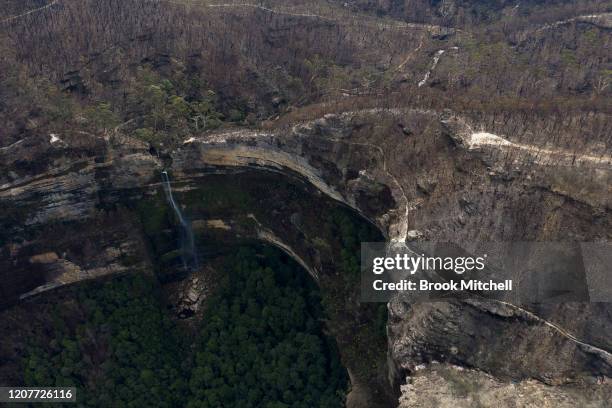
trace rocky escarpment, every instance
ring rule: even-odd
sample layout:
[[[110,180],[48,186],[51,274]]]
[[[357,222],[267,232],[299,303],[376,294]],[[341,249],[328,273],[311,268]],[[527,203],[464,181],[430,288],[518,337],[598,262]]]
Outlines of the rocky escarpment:
[[[496,241],[525,240],[609,241],[612,228],[609,93],[609,10],[604,3],[546,1],[544,13],[540,2],[424,1],[267,1],[265,5],[246,2],[90,1],[29,1],[8,1],[0,19],[0,92],[0,309],[31,300],[33,295],[68,283],[131,271],[158,272],[174,287],[173,307],[178,316],[197,312],[208,289],[206,280],[177,271],[176,225],[168,221],[159,172],[169,171],[177,195],[199,236],[227,243],[240,238],[271,242],[296,259],[319,283],[327,276],[337,277],[339,245],[321,225],[322,217],[342,203],[373,223],[390,240]],[[474,369],[467,382],[483,387],[537,390],[539,401],[571,382],[582,394],[608,389],[610,372],[610,309],[605,305],[572,304],[543,306],[458,301],[439,304],[413,304],[397,299],[389,305],[388,366],[372,369],[368,348],[375,348],[356,331],[364,325],[359,315],[344,317],[349,323],[342,346],[363,341],[365,346],[349,357],[354,392],[359,390],[358,363],[395,386],[406,381],[404,403],[421,405],[412,393],[426,393],[440,384],[433,362]],[[252,126],[267,118],[269,122],[258,128],[202,132],[203,122],[217,122],[220,114],[235,125]],[[357,305],[357,296],[346,296],[346,304]],[[150,140],[154,148],[127,135]],[[374,407],[366,391],[364,406]],[[163,91],[156,102],[150,91]]]
[[[390,340],[393,346],[390,352],[396,361],[405,361],[404,369],[414,372],[417,366],[435,361],[450,361],[469,367],[477,367],[501,378],[519,380],[530,378],[553,384],[565,383],[568,379],[585,381],[602,376],[609,376],[612,365],[609,340],[584,330],[589,324],[604,332],[610,329],[609,317],[605,306],[598,304],[576,306],[556,305],[552,307],[531,307],[532,312],[526,308],[499,302],[468,301],[410,305],[399,301],[390,302]],[[514,359],[509,356],[527,354],[528,358]],[[563,315],[573,315],[572,321],[563,321]],[[555,358],[551,358],[550,350],[555,350]],[[571,333],[579,333],[580,340]]]
[[[611,397],[609,387],[603,386],[605,379],[600,379],[587,386],[586,390],[571,385],[562,387],[553,387],[547,386],[535,380],[529,380],[518,382],[504,383],[481,371],[466,369],[461,366],[435,364],[428,368],[423,367],[411,378],[409,383],[402,387],[403,393],[399,407],[404,408],[420,407],[427,408],[462,408],[495,406],[528,407],[537,406],[550,408],[557,407],[567,408],[576,407],[603,407]]]
[[[446,112],[406,109],[373,109],[334,115],[296,125],[291,128],[265,132],[245,131],[220,133],[186,140],[175,159],[176,170],[197,162],[225,166],[265,166],[278,169],[287,168],[304,175],[315,186],[333,198],[347,203],[375,222],[390,238],[404,240],[408,228],[422,230],[421,236],[434,238],[443,236],[457,240],[465,238],[486,240],[515,238],[550,239],[562,233],[576,234],[575,238],[589,239],[579,231],[589,225],[591,238],[606,238],[610,220],[607,213],[609,209],[610,153],[584,154],[561,149],[551,150],[541,146],[513,143],[499,136],[482,141],[482,132],[474,131],[465,119]],[[359,199],[360,192],[380,190],[383,185],[389,189],[396,204],[391,209],[379,202],[369,206]],[[563,225],[555,222],[562,213],[575,211],[574,205],[597,222],[578,225],[580,216],[564,220],[571,225]],[[545,221],[541,216],[549,207],[558,209]],[[531,221],[535,227],[530,231],[523,231],[524,221]],[[475,228],[484,222],[489,223],[486,229]]]
[[[264,169],[280,181],[287,176],[307,183],[307,196],[291,194],[278,198],[271,192],[235,215],[230,207],[223,215],[207,213],[200,198],[201,213],[195,213],[195,226],[256,238],[276,244],[303,264],[315,278],[326,266],[325,250],[314,245],[316,234],[304,233],[307,223],[316,230],[317,208],[293,210],[278,207],[280,202],[332,199],[351,207],[375,224],[390,240],[401,241],[418,238],[452,240],[609,240],[611,213],[608,191],[611,169],[607,156],[584,152],[554,151],[510,139],[499,126],[495,138],[482,138],[476,120],[446,112],[405,109],[377,109],[331,115],[285,127],[258,130],[226,131],[191,137],[175,149],[156,156],[144,143],[116,134],[105,138],[79,133],[27,139],[2,148],[0,165],[4,168],[0,191],[3,226],[0,257],[5,307],[27,294],[71,282],[134,269],[148,270],[153,266],[143,236],[134,225],[133,204],[151,199],[160,200],[160,170],[169,169],[183,202],[215,173],[236,173],[248,168]],[[507,304],[455,302],[436,304],[407,304],[399,301],[390,303],[389,340],[390,378],[399,384],[419,366],[439,361],[477,368],[503,381],[533,378],[543,383],[556,384],[610,375],[608,306],[583,304],[519,308]],[[191,305],[199,303],[200,288],[193,294],[187,286],[180,302]],[[572,156],[575,160],[557,160]],[[560,358],[547,359],[553,353]]]
[[[58,285],[125,271],[128,267],[144,269],[148,263],[141,236],[128,226],[134,222],[120,211],[109,214],[104,209],[105,204],[113,201],[113,191],[146,184],[159,164],[148,152],[146,145],[125,143],[121,152],[110,150],[107,141],[83,134],[52,136],[48,138],[29,138],[3,148],[1,152],[2,166],[6,171],[0,195],[3,210],[1,235],[2,249],[1,258],[3,305],[14,303],[18,298]]]
[[[219,165],[264,165],[280,169],[286,165],[306,174],[323,191],[360,209],[393,239],[419,238],[460,240],[559,239],[600,240],[609,238],[609,209],[610,154],[584,154],[511,142],[497,135],[473,131],[465,120],[432,112],[398,110],[349,113],[338,116],[329,115],[319,120],[295,126],[283,134],[252,132],[230,133],[186,141],[199,152],[189,159]],[[485,302],[456,302],[409,305],[398,300],[390,304],[389,340],[391,361],[399,364],[400,372],[412,372],[415,366],[441,360],[481,369],[500,378],[518,380],[533,378],[548,384],[560,384],[570,381],[586,381],[611,375],[611,344],[600,334],[610,331],[606,305],[566,305],[527,307]],[[384,214],[370,212],[356,203],[354,186],[363,185],[368,180],[388,186],[398,205]],[[364,119],[373,114],[385,115],[400,131],[387,124],[385,146],[396,146],[396,151],[390,152],[368,141],[377,130],[370,128],[363,133]],[[421,157],[433,146],[437,151],[436,169],[427,172],[428,162]],[[396,153],[404,144],[418,145],[420,157],[412,152]],[[331,147],[324,152],[303,146],[322,141]],[[345,174],[333,173],[335,163],[341,163]],[[407,156],[417,161],[418,169],[411,170]],[[354,174],[356,178],[347,180],[346,174]],[[558,358],[549,359],[552,349]],[[532,230],[525,230],[523,225],[533,225]],[[373,156],[377,165],[365,159]],[[419,127],[424,121],[429,126],[425,129]]]

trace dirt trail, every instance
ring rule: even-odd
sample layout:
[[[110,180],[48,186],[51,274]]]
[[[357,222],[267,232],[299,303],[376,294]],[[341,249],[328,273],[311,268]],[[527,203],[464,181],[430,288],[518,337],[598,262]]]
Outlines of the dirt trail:
[[[612,13],[608,12],[606,13],[602,13],[578,16],[571,18],[554,22],[552,23],[546,24],[530,32],[531,33],[536,33],[544,31],[551,29],[574,22],[581,22],[594,24],[606,28],[612,28]]]
[[[15,20],[29,15],[32,14],[43,11],[53,6],[59,2],[59,0],[54,0],[52,1],[46,5],[35,9],[30,10],[26,12],[0,20],[0,24],[10,22]]]
[[[575,336],[556,324],[549,321],[523,308],[508,302],[495,300],[499,303],[505,305],[521,312],[528,317],[532,319],[540,322],[553,329],[558,334],[575,343],[584,347],[589,351],[599,354],[602,358],[612,365],[612,354],[608,351],[582,341]]]
[[[449,30],[449,28],[436,25],[416,23],[409,23],[400,21],[386,22],[378,18],[365,15],[358,15],[352,14],[348,20],[341,9],[337,16],[333,15],[327,15],[304,12],[296,12],[286,9],[273,8],[251,3],[210,3],[202,1],[186,1],[182,2],[174,0],[145,0],[143,1],[169,3],[184,6],[196,6],[214,9],[246,8],[257,9],[272,14],[319,19],[325,21],[334,22],[340,24],[357,24],[385,30],[391,30],[402,31],[408,29],[415,29],[433,31],[437,32],[440,31]]]

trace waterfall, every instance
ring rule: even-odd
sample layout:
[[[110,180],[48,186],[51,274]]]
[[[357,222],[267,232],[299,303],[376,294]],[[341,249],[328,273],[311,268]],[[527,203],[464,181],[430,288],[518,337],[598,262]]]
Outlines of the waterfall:
[[[181,236],[180,240],[181,256],[183,263],[184,269],[197,269],[199,265],[193,232],[190,221],[186,219],[174,198],[169,178],[167,171],[163,170],[162,173],[163,188],[168,202],[173,210],[181,226]]]

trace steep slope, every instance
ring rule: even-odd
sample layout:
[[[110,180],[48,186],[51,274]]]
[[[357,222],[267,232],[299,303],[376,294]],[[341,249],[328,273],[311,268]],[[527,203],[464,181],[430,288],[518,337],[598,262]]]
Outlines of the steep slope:
[[[607,3],[528,2],[517,7],[507,2],[293,2],[244,3],[59,0],[55,2],[7,3],[0,21],[0,113],[0,305],[7,310],[40,292],[52,297],[57,286],[129,272],[143,273],[158,268],[178,287],[176,297],[191,296],[193,277],[176,273],[175,226],[164,224],[161,170],[169,171],[178,200],[191,215],[195,232],[228,242],[245,238],[270,242],[289,254],[320,283],[328,279],[347,291],[348,323],[335,333],[353,384],[350,406],[389,406],[404,382],[402,405],[419,406],[419,395],[443,384],[442,398],[473,404],[477,389],[484,389],[481,404],[517,390],[535,390],[537,403],[553,397],[560,404],[578,404],[592,393],[594,407],[609,395],[611,374],[610,309],[607,303],[515,306],[490,302],[407,303],[397,299],[388,305],[387,343],[367,354],[368,327],[374,313],[362,307],[342,273],[339,240],[322,227],[322,216],[338,206],[351,208],[363,224],[373,223],[385,238],[398,242],[420,239],[447,241],[610,241],[612,228],[612,155],[610,127],[610,27]],[[454,381],[452,366],[470,368],[463,381]],[[356,341],[350,336],[365,327]]]

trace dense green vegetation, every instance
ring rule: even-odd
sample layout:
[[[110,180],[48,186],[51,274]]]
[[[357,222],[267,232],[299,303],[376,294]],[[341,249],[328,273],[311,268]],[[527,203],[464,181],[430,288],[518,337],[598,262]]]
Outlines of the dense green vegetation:
[[[122,277],[105,283],[85,284],[78,291],[76,311],[80,321],[72,323],[74,310],[55,309],[53,324],[53,338],[49,344],[37,344],[35,339],[25,363],[25,384],[35,386],[74,386],[78,388],[77,398],[83,406],[96,407],[122,406],[127,407],[170,407],[181,406],[187,389],[182,361],[186,348],[177,329],[164,312],[156,294],[156,286],[152,280],[139,275]]]
[[[385,304],[360,303],[360,242],[378,241],[382,239],[377,229],[345,208],[320,203],[320,208],[295,208],[306,219],[311,219],[321,213],[321,223],[303,223],[302,227],[305,234],[324,259],[333,260],[320,279],[322,303],[328,320],[326,327],[341,346],[343,360],[358,378],[373,382],[385,370],[387,341],[385,332],[387,312]],[[253,175],[228,183],[225,177],[209,177],[196,189],[179,196],[179,201],[186,204],[195,217],[208,218],[209,214],[239,221],[245,212],[252,211],[259,221],[273,223],[263,209],[275,208],[280,203],[303,203],[307,198],[299,188],[283,179],[273,179],[276,187],[274,196],[269,196],[261,187],[262,180]],[[160,197],[159,203],[152,200],[140,202],[138,210],[154,253],[165,254],[159,258],[158,278],[163,279],[172,274],[172,256],[176,255],[176,238],[166,231],[172,231],[165,202]]]
[[[333,344],[321,333],[321,323],[317,318],[322,314],[317,292],[307,276],[274,255],[275,251],[266,251],[265,262],[255,257],[253,252],[244,250],[238,253],[230,274],[227,275],[228,282],[207,309],[207,322],[198,336],[195,364],[189,385],[194,396],[187,407],[263,407],[270,408],[293,407],[335,407],[341,405],[343,391],[346,385],[345,373],[333,351]]]
[[[253,249],[238,250],[226,270],[226,278],[217,294],[208,300],[205,317],[195,337],[171,321],[165,312],[156,280],[138,275],[129,275],[102,283],[85,284],[75,289],[77,293],[75,304],[59,306],[53,312],[52,342],[34,339],[24,362],[24,381],[29,386],[77,386],[79,400],[84,406],[99,407],[119,406],[132,407],[303,407],[340,407],[347,383],[346,374],[340,363],[332,341],[323,334],[321,321],[322,309],[316,287],[299,267],[275,250],[263,249],[263,257]]]
[[[180,341],[167,348],[179,349],[184,357],[174,364],[182,379],[174,386],[184,391],[180,403],[192,408],[223,406],[338,406],[342,401],[347,382],[334,347],[323,334],[321,319],[325,316],[325,330],[339,343],[344,363],[361,383],[367,383],[384,393],[385,385],[379,380],[386,377],[386,308],[384,304],[365,304],[360,302],[360,275],[359,258],[361,242],[382,240],[376,228],[346,209],[333,204],[320,203],[321,208],[301,207],[286,211],[299,211],[306,220],[321,213],[321,223],[300,223],[305,236],[320,253],[326,264],[317,289],[303,270],[270,249],[256,253],[251,250],[236,252],[209,244],[202,244],[203,249],[228,262],[221,270],[225,280],[220,282],[214,296],[209,299],[204,312],[205,320],[196,335],[179,333],[178,338],[196,339],[185,344]],[[276,197],[269,198],[261,188],[257,176],[247,177],[236,183],[228,183],[226,178],[210,176],[199,189],[178,195],[178,201],[188,204],[189,216],[208,219],[209,212],[223,214],[223,218],[239,220],[247,209],[252,208],[257,219],[263,222],[274,222],[260,208],[272,208],[280,203],[304,203],[303,191],[291,183],[278,181]],[[178,252],[175,223],[161,192],[155,197],[141,201],[132,209],[139,215],[156,267],[155,282],[171,282]],[[149,295],[149,303],[161,310],[160,302],[156,295]],[[130,292],[131,288],[115,288],[110,284],[105,290]],[[131,305],[126,303],[123,315],[131,315]],[[92,319],[85,307],[83,324]],[[101,378],[109,376],[114,384],[113,373],[102,373]],[[139,378],[131,381],[130,386],[139,387]],[[199,235],[198,241],[210,239],[205,235]],[[91,382],[86,371],[82,377]],[[179,332],[173,325],[168,331]],[[116,331],[123,330],[119,321]],[[92,347],[82,346],[86,353]],[[105,296],[95,291],[94,297]],[[172,383],[170,377],[164,386]]]

